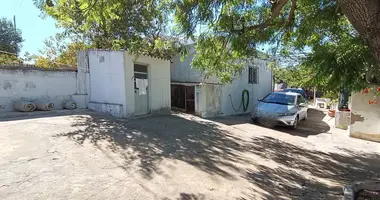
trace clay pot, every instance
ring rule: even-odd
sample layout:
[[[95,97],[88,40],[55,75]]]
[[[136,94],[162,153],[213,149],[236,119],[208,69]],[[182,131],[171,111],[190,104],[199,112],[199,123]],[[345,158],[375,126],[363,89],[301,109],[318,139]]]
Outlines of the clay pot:
[[[331,117],[335,117],[335,110],[328,110],[328,115]]]

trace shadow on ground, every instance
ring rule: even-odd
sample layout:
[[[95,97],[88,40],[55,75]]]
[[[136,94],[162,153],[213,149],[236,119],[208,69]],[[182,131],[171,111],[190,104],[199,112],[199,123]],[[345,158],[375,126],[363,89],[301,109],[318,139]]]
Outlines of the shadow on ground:
[[[341,149],[342,153],[328,153],[316,150],[312,150],[270,137],[255,137],[243,139],[231,133],[221,129],[217,124],[173,115],[169,116],[149,117],[132,120],[119,120],[101,115],[93,115],[89,117],[76,116],[74,125],[78,130],[57,135],[56,137],[67,137],[80,144],[88,141],[101,150],[103,143],[107,144],[107,148],[121,155],[124,164],[120,167],[127,170],[134,162],[145,179],[151,179],[154,174],[160,174],[160,163],[166,158],[183,161],[206,173],[226,178],[230,180],[243,178],[252,185],[252,197],[248,194],[242,194],[242,199],[254,199],[256,194],[260,194],[266,199],[334,199],[341,198],[343,184],[348,182],[380,178],[380,158],[378,154],[364,154],[357,151],[352,151]],[[177,199],[204,199],[203,195],[181,193]],[[314,128],[318,130],[324,129],[324,125]],[[233,163],[242,163],[239,168]],[[251,155],[254,159],[248,159],[247,155]],[[317,113],[316,118],[323,116]],[[267,166],[268,162],[273,164]]]
[[[217,117],[209,118],[209,120],[210,120],[230,126],[235,125],[250,123],[252,123],[252,121],[249,114],[245,114],[243,115],[235,115],[231,116]]]
[[[316,109],[312,108],[308,108],[308,119],[300,121],[296,130],[290,127],[280,126],[274,126],[273,123],[264,123],[266,122],[258,123],[254,124],[267,128],[273,129],[282,132],[303,137],[307,137],[311,135],[316,135],[321,133],[325,133],[330,131],[330,125],[323,121],[323,120],[326,115],[326,113],[321,110]],[[210,118],[210,120],[226,125],[231,126],[242,124],[253,123],[249,115],[239,115],[235,116],[230,116],[222,117]]]
[[[175,198],[175,200],[205,200],[207,199],[205,195],[203,194],[181,193],[180,194],[178,198]],[[161,200],[172,200],[169,198],[164,198]]]
[[[214,123],[202,122],[194,121],[173,115],[169,116],[149,117],[131,120],[119,120],[101,115],[93,115],[90,117],[76,117],[73,126],[78,127],[77,131],[59,134],[58,137],[67,137],[74,140],[79,144],[88,141],[99,147],[103,141],[107,141],[108,148],[115,152],[119,152],[123,155],[125,162],[122,168],[127,169],[132,162],[139,162],[139,168],[145,178],[151,178],[152,173],[158,173],[158,166],[163,158],[170,158],[180,160],[190,164],[205,172],[218,175],[229,178],[233,178],[226,168],[230,170],[240,170],[231,163],[242,162],[236,153],[244,151],[239,143],[240,139],[223,130],[218,129]]]
[[[342,188],[343,184],[356,181],[373,180],[380,180],[380,158],[379,154],[360,154],[354,151],[346,150],[342,153],[327,153],[320,151],[310,150],[270,137],[257,138],[252,138],[252,142],[246,147],[252,153],[258,155],[263,158],[276,162],[278,167],[270,167],[259,164],[252,169],[248,169],[244,177],[254,185],[260,188],[263,191],[254,191],[254,193],[261,193],[267,199],[283,199],[287,198],[294,199],[341,199],[343,194]],[[245,197],[240,199],[247,199]]]
[[[326,133],[331,130],[330,129],[330,125],[323,121],[323,120],[326,115],[324,111],[312,108],[308,108],[308,116],[307,120],[301,120],[298,125],[299,126],[295,129],[294,129],[290,127],[278,126],[274,127],[275,130],[287,133],[293,135],[295,135],[303,137],[307,137],[311,135],[317,135],[321,133]]]

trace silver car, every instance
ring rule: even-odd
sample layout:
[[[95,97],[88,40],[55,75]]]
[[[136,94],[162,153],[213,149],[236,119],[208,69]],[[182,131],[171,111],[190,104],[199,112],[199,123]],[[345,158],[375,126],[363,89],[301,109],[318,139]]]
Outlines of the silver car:
[[[273,122],[276,123],[297,128],[298,122],[307,118],[307,113],[308,107],[305,100],[303,96],[297,93],[291,92],[272,92],[266,96],[262,99],[258,99],[259,103],[251,114],[251,117],[253,121]]]

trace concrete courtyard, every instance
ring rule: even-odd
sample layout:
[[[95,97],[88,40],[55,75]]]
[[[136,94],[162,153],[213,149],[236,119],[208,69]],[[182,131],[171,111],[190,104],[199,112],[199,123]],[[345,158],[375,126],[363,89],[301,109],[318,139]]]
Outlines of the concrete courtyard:
[[[234,199],[238,200],[253,199],[342,199],[342,185],[347,182],[374,179],[380,179],[380,144],[346,137],[345,132],[331,127],[331,121],[321,110],[309,109],[309,120],[301,122],[297,130],[281,127],[271,129],[250,123],[247,116],[224,117],[206,120],[191,115],[175,114],[168,116],[147,117],[130,120],[121,120],[86,111],[52,115],[7,119],[0,121],[0,199],[110,199],[173,200]]]

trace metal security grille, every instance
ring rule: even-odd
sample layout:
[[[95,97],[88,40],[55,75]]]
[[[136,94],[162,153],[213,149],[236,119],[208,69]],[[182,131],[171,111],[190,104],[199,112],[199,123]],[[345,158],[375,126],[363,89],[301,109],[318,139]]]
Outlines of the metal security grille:
[[[248,79],[248,83],[253,84],[258,84],[258,68],[256,67],[249,67]]]

